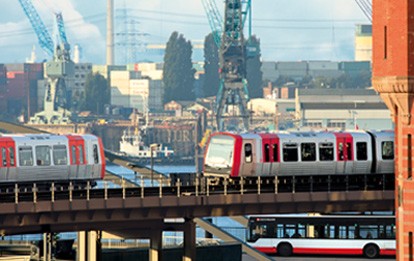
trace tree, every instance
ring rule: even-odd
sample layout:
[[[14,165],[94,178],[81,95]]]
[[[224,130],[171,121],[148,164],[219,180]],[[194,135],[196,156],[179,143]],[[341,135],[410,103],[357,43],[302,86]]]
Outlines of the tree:
[[[205,37],[204,46],[204,65],[205,75],[203,89],[203,96],[206,97],[213,96],[217,95],[220,83],[218,69],[219,71],[219,57],[217,44],[215,43],[214,38],[212,33],[211,33]]]
[[[191,58],[192,54],[192,47],[191,42],[185,39],[181,33],[179,36],[178,32],[173,32],[167,43],[164,59],[163,82],[165,90],[164,103],[173,100],[195,100],[194,83],[194,78],[195,70],[193,67]]]
[[[254,35],[247,41],[246,46],[247,59],[246,66],[247,74],[248,90],[250,98],[254,98],[263,97],[263,91],[262,87],[263,81],[263,74],[261,70],[262,62],[261,64],[260,41]]]
[[[110,91],[109,87],[108,82],[101,74],[97,73],[93,74],[88,74],[85,85],[85,102],[82,106],[84,110],[88,110],[95,113],[100,114],[104,112],[104,106],[110,103]]]

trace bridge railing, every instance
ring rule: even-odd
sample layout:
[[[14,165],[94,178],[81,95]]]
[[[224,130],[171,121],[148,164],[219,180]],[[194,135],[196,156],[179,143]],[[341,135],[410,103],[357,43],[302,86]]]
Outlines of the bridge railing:
[[[9,202],[13,202],[17,204],[22,201],[31,201],[35,203],[46,200],[54,202],[56,200],[67,200],[72,201],[76,199],[83,199],[88,201],[93,198],[102,198],[106,200],[114,197],[124,199],[128,197],[155,197],[174,196],[178,197],[185,196],[201,196],[239,194],[290,193],[309,192],[328,192],[341,191],[345,192],[352,191],[389,191],[394,190],[394,174],[369,175],[345,175],[335,176],[331,175],[309,176],[285,176],[263,177],[220,178],[206,177],[198,177],[194,179],[192,183],[183,182],[179,179],[173,181],[168,179],[160,179],[156,182],[157,186],[145,186],[142,179],[140,186],[135,186],[122,181],[121,186],[111,187],[111,183],[104,181],[103,188],[96,188],[89,182],[81,186],[70,183],[66,186],[58,183],[52,183],[48,189],[43,189],[35,182],[31,188],[15,184],[13,189],[2,190],[0,193],[0,203]]]

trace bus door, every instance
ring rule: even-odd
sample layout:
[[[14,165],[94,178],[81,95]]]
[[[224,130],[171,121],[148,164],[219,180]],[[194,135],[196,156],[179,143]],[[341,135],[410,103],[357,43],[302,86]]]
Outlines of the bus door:
[[[70,162],[70,179],[75,179],[84,178],[86,175],[86,168],[85,149],[85,145],[84,141],[81,137],[77,136],[68,136],[69,140]]]
[[[0,180],[7,180],[11,179],[16,180],[16,174],[17,176],[15,165],[16,164],[15,159],[15,142],[10,138],[0,138]]]
[[[243,140],[242,149],[242,161],[241,166],[242,166],[240,175],[244,176],[255,176],[256,174],[256,152],[255,141],[251,139],[245,139],[247,140]]]

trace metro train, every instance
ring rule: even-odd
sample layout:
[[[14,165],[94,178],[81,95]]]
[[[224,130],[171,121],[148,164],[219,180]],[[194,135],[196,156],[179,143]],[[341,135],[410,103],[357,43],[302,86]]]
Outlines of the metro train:
[[[60,184],[85,184],[89,181],[93,183],[97,180],[104,178],[105,170],[105,160],[103,144],[100,138],[90,134],[78,135],[27,134],[5,134],[0,136],[0,188],[7,188],[17,183],[21,186],[28,185],[32,186],[34,182],[40,187],[51,183]]]
[[[227,132],[218,132],[211,135],[206,150],[204,162],[204,176],[233,178],[240,177],[254,177],[289,176],[351,174],[388,174],[394,172],[394,131],[374,131],[352,130],[353,131],[289,132],[265,133],[250,133],[238,134]]]

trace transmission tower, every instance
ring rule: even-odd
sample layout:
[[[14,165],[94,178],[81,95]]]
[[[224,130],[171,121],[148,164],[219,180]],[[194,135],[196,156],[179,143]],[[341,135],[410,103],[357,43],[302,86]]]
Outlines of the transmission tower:
[[[117,47],[117,51],[121,54],[116,57],[122,57],[122,61],[117,61],[126,64],[131,63],[135,63],[139,60],[138,54],[145,51],[146,45],[145,37],[150,34],[140,32],[138,29],[139,21],[133,17],[128,15],[127,7],[126,9],[125,5],[122,9],[118,9],[118,15],[116,16],[117,24],[117,33],[115,33],[117,40],[115,44],[118,48]]]

